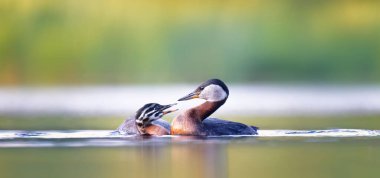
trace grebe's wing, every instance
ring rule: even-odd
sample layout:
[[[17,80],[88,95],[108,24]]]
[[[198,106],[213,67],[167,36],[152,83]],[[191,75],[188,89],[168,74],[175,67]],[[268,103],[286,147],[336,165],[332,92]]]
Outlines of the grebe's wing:
[[[152,124],[159,125],[162,127],[163,127],[169,131],[170,134],[170,131],[171,127],[170,123],[165,120],[161,119],[158,119],[154,121],[153,120]]]
[[[129,135],[138,134],[139,133],[136,126],[134,117],[131,117],[127,119],[117,128],[117,131],[121,134],[125,135]]]
[[[206,130],[208,136],[209,135],[257,135],[257,127],[251,126],[246,125],[241,123],[230,121],[213,118],[207,118],[202,122],[205,130]]]

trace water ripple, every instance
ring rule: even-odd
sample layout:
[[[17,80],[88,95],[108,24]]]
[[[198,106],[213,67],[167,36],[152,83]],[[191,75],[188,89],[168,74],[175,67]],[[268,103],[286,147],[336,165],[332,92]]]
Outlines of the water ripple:
[[[57,130],[35,131],[11,130],[2,130],[0,133],[0,140],[9,139],[25,139],[29,138],[50,139],[63,139],[86,138],[122,138],[135,137],[135,135],[121,135],[116,132],[112,130]],[[222,137],[238,137],[242,136],[261,137],[369,137],[380,136],[380,130],[349,129],[331,129],[327,130],[259,130],[257,135],[227,135]],[[178,137],[176,136],[159,136],[162,137]],[[218,136],[211,136],[214,137],[220,137]]]
[[[56,130],[36,131],[14,130],[4,130],[0,131],[0,148],[29,147],[109,147],[132,146],[138,146],[150,144],[163,145],[173,143],[219,143],[221,144],[228,143],[235,140],[248,138],[250,143],[254,143],[256,139],[254,138],[271,138],[275,137],[280,138],[284,137],[315,138],[368,137],[380,137],[380,130],[347,129],[331,129],[329,130],[259,130],[257,135],[231,135],[221,136],[199,137],[165,136],[158,136],[150,137],[134,135],[122,135],[112,130]]]

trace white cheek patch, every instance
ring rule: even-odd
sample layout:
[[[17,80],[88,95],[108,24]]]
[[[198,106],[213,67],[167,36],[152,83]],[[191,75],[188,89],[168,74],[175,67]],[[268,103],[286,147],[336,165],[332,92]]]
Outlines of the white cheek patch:
[[[221,87],[217,85],[210,85],[206,87],[205,87],[203,91],[200,93],[199,98],[206,99],[204,100],[211,101],[219,101],[223,100],[227,97],[227,93]]]

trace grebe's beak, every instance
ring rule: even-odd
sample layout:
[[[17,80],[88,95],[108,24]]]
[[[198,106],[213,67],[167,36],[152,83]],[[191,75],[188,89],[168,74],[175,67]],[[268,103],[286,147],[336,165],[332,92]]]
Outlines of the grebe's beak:
[[[199,91],[195,91],[191,93],[186,96],[185,96],[181,98],[177,100],[179,101],[183,101],[192,99],[196,98],[200,98],[199,97],[200,92]]]
[[[176,109],[164,111],[165,110],[177,104],[178,103],[172,103],[174,104],[164,105],[163,106],[160,110],[162,111],[163,115],[165,115],[176,111],[179,109]]]

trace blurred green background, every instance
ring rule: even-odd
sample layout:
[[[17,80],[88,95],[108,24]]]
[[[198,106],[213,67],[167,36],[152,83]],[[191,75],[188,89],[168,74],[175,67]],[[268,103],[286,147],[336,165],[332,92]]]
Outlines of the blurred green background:
[[[310,1],[298,0],[276,1],[252,0],[214,1],[173,1],[169,0],[153,1],[93,0],[95,1],[57,0],[0,0],[0,85],[12,86],[25,85],[70,85],[181,82],[199,82],[211,77],[218,77],[231,82],[285,82],[380,83],[380,1],[365,0],[329,1]]]
[[[58,110],[78,101],[94,102],[90,98],[80,98],[81,94],[57,97],[67,99],[68,105],[54,105],[56,101],[49,97],[54,91],[47,92],[42,95],[35,95],[34,90],[25,93],[7,89],[11,86],[21,90],[26,86],[60,86],[184,83],[199,83],[207,79],[217,77],[229,83],[313,83],[348,84],[367,86],[380,84],[380,0],[287,0],[283,1],[267,0],[161,0],[157,1],[141,0],[134,1],[130,0],[0,0],[0,86],[4,102],[0,104],[0,130],[61,130],[68,133],[70,129],[116,129],[126,116],[68,116],[63,112],[56,115],[31,116],[23,103],[34,105],[40,110],[38,99],[52,101],[45,104],[56,106]],[[55,139],[39,139],[25,138],[0,140],[0,170],[2,177],[185,177],[279,177],[283,178],[306,177],[360,177],[373,178],[378,177],[379,157],[379,137],[338,138],[334,137],[277,138],[261,137],[197,140],[190,142],[177,140],[172,137],[148,143],[149,139]],[[263,129],[320,129],[343,128],[380,129],[379,114],[359,112],[353,115],[341,112],[337,115],[281,116],[224,115],[219,118],[255,125]],[[356,109],[376,110],[377,106],[369,90],[363,90],[354,101],[360,103]],[[91,145],[97,142],[113,143],[113,141],[131,142],[135,145],[109,148]],[[7,115],[4,108],[12,108],[17,115]],[[72,148],[61,148],[63,142],[73,142]],[[328,109],[335,104],[320,102],[321,106]],[[125,100],[135,104],[137,99],[125,98]],[[273,109],[282,109],[274,101]],[[93,98],[109,98],[92,94]],[[161,98],[169,98],[168,94],[160,94]],[[11,148],[5,148],[8,142],[12,142]],[[82,147],[77,145],[82,142],[89,145]],[[276,95],[268,100],[278,101]],[[302,101],[302,98],[290,97],[295,100]],[[321,93],[329,97],[329,91]],[[166,120],[171,121],[173,116],[168,116]],[[289,91],[279,89],[287,95]],[[32,147],[22,145],[28,142]],[[82,108],[88,105],[75,105]]]

